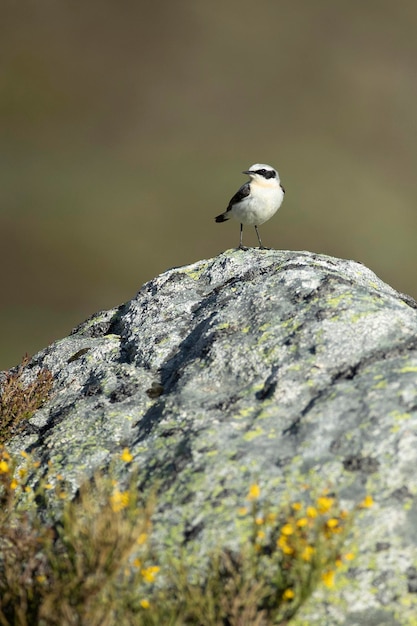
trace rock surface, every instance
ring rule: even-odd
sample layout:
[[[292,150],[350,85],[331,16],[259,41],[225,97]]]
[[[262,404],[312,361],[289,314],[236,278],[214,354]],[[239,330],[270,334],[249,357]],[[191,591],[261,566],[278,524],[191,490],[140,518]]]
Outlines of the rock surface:
[[[317,593],[293,624],[347,625],[414,624],[417,613],[417,497],[417,314],[415,301],[384,284],[367,268],[357,263],[304,252],[228,250],[216,258],[169,270],[143,286],[135,298],[120,307],[93,316],[69,335],[36,355],[30,365],[32,372],[47,366],[55,376],[54,396],[30,421],[26,430],[12,441],[11,449],[31,451],[44,465],[49,461],[77,487],[82,477],[107,464],[111,455],[129,446],[147,484],[160,480],[165,490],[157,514],[157,529],[161,536],[174,528],[205,549],[216,539],[233,545],[236,509],[242,504],[250,482],[259,481],[263,493],[277,500],[290,489],[296,492],[307,481],[332,488],[348,509],[371,493],[376,504],[357,518],[358,557],[346,575],[341,575],[336,592]]]

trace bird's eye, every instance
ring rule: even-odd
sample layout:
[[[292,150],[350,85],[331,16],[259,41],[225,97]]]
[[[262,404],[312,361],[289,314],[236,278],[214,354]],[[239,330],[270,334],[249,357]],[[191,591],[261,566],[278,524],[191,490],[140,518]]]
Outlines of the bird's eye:
[[[260,169],[259,171],[258,169],[258,173],[262,175],[265,175],[266,174],[266,170],[264,169]]]

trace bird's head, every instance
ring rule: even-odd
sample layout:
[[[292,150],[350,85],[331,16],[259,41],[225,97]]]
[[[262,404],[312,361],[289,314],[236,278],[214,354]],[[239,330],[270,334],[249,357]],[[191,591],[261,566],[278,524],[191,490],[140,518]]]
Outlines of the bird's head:
[[[278,173],[272,166],[265,164],[257,163],[252,165],[249,169],[241,172],[248,175],[255,182],[264,184],[269,182],[273,184],[279,183],[280,181]]]

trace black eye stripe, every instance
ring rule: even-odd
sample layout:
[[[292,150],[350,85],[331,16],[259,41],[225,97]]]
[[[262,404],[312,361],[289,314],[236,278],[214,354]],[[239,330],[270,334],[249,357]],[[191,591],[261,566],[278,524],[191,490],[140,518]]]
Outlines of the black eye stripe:
[[[276,172],[273,170],[266,170],[263,168],[261,169],[256,171],[256,173],[262,176],[267,179],[275,178],[276,176]]]

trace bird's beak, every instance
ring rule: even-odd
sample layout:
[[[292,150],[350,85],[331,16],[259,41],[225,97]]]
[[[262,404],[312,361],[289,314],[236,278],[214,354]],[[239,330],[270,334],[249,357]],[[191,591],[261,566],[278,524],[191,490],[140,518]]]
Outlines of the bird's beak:
[[[246,174],[250,176],[250,175],[254,173],[248,170],[246,171],[244,171],[241,173]]]

